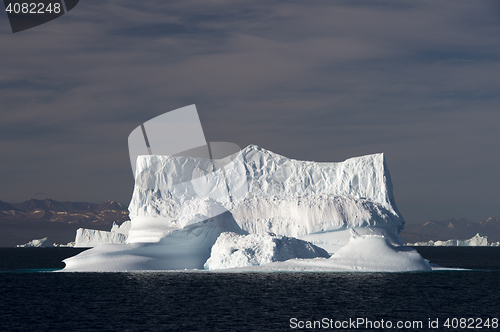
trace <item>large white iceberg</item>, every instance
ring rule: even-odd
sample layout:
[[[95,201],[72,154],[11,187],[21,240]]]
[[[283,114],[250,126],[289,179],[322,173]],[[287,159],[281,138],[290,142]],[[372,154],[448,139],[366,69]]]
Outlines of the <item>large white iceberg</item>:
[[[129,208],[131,221],[125,245],[102,245],[65,260],[67,271],[171,270],[210,268],[216,257],[209,258],[214,245],[221,234],[231,232],[241,235],[258,234],[263,240],[268,233],[308,241],[334,255],[330,258],[298,259],[299,270],[355,270],[400,271],[429,269],[418,253],[403,246],[398,234],[404,228],[404,222],[395,205],[392,190],[392,185],[383,154],[376,154],[354,158],[338,163],[321,163],[289,159],[251,144],[240,152],[220,160],[214,160],[181,156],[139,155],[135,170],[136,182]],[[293,253],[285,258],[298,258],[305,242],[295,240],[289,243]],[[278,261],[279,252],[275,252],[264,259],[259,255],[258,263]],[[292,260],[261,265],[289,269],[288,263]],[[247,241],[239,249],[254,248],[252,241]],[[222,252],[228,248],[215,247],[215,252]],[[220,260],[212,265],[223,266]],[[228,235],[222,235],[221,243],[230,243],[222,240]],[[351,229],[357,237],[351,239]]]
[[[156,242],[169,232],[172,222],[181,227],[196,220],[204,220],[227,210],[231,212],[239,226],[250,233],[272,233],[300,238],[320,246],[332,253],[349,241],[349,228],[358,228],[361,233],[385,235],[393,244],[403,245],[398,235],[404,226],[404,220],[397,211],[392,192],[392,185],[383,154],[376,154],[349,159],[340,163],[321,163],[289,159],[254,145],[250,145],[228,161],[220,163],[225,165],[204,176],[195,176],[208,168],[206,160],[197,161],[189,157],[157,156],[139,156],[136,168],[137,178],[146,177],[141,181],[137,181],[129,208],[132,224],[129,235],[129,242]],[[174,184],[172,180],[179,175],[195,179]]]
[[[249,146],[241,151],[232,143],[206,142],[195,105],[190,105],[161,115],[145,122],[133,130],[129,137],[129,150],[135,181],[134,191],[129,208],[131,221],[125,244],[102,244],[65,261],[67,271],[167,270],[216,268],[245,265],[257,266],[264,269],[276,263],[281,267],[295,260],[316,271],[323,268],[338,270],[339,261],[350,260],[356,265],[371,265],[361,257],[375,255],[377,250],[392,257],[399,257],[395,264],[382,260],[375,264],[377,270],[426,270],[427,265],[414,265],[411,257],[420,255],[413,251],[410,255],[398,235],[405,224],[394,203],[390,178],[382,153],[352,159],[339,163],[321,163],[289,159],[254,145]],[[118,241],[115,234],[82,231],[83,242],[95,244]],[[371,248],[369,252],[361,250],[352,257],[345,254],[364,247]],[[311,256],[324,256],[334,252],[332,258],[307,258]],[[377,246],[367,245],[376,241]]]

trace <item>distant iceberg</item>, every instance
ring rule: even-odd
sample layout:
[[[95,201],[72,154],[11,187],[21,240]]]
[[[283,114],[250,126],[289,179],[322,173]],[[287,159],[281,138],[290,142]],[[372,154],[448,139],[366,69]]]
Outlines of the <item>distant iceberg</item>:
[[[432,241],[424,242],[408,243],[407,246],[484,246],[499,246],[499,242],[488,244],[488,237],[478,233],[471,238],[466,240],[452,239],[445,241]]]
[[[111,231],[107,231],[87,229],[81,228],[77,229],[74,247],[94,247],[103,244],[121,244],[126,243],[127,238],[129,229],[131,224],[130,221],[125,221],[121,225],[117,225],[114,221],[112,226]]]
[[[47,237],[39,239],[35,239],[25,244],[19,245],[16,246],[19,248],[24,248],[35,247],[39,248],[56,247],[73,247],[75,243],[71,242],[67,244],[56,244],[52,242],[47,238]]]
[[[193,136],[178,137],[189,130],[201,130],[195,106],[191,105],[155,118],[136,128],[129,137],[129,148],[135,180],[134,190],[129,207],[131,222],[127,231],[95,232],[88,230],[80,232],[81,243],[102,244],[65,260],[65,271],[189,270],[207,270],[216,271],[246,269],[258,270],[343,271],[426,271],[431,268],[415,250],[404,246],[399,234],[405,223],[395,205],[390,176],[382,153],[349,159],[338,163],[323,163],[290,159],[252,144],[241,150],[230,143],[206,143],[202,131]],[[185,152],[170,142],[183,141]],[[126,241],[121,244],[104,244],[112,241]],[[169,130],[164,130],[163,124],[168,124]],[[167,138],[161,134],[174,135]]]
[[[110,231],[95,230],[91,229],[79,228],[76,232],[75,241],[64,244],[60,244],[52,243],[47,237],[40,239],[35,239],[25,244],[17,245],[17,247],[67,247],[88,248],[95,247],[102,244],[121,244],[126,243],[131,224],[129,219],[118,226],[114,221]]]
[[[19,247],[54,247],[54,245],[46,236],[45,238],[37,239],[35,239],[25,244],[19,245],[16,246]]]

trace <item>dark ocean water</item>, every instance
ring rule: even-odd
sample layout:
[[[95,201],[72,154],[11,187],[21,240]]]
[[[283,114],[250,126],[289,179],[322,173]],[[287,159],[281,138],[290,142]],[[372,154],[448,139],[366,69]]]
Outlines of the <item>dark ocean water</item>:
[[[273,331],[384,330],[375,328],[393,324],[392,330],[419,331],[441,331],[476,330],[500,330],[491,328],[495,319],[500,318],[500,248],[417,248],[424,257],[442,266],[470,268],[475,270],[420,273],[263,273],[225,274],[201,273],[61,273],[46,272],[62,267],[60,260],[78,253],[79,249],[65,248],[3,248],[0,252],[0,331]],[[335,323],[349,322],[364,319],[364,323],[355,328],[335,329]],[[324,328],[300,329],[301,323],[306,327],[307,321],[322,323]],[[399,329],[395,326],[398,321],[408,324],[416,324],[415,328]],[[438,329],[428,329],[429,319],[438,323]],[[460,328],[460,318],[467,319],[461,321],[470,328]],[[449,317],[450,329],[443,326]],[[484,326],[488,319],[489,329]]]

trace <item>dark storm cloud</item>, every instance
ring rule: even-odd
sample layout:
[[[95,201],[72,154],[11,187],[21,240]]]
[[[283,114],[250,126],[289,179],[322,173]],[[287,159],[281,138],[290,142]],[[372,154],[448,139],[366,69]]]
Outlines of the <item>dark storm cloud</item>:
[[[71,13],[40,27],[12,35],[7,24],[0,31],[1,41],[0,101],[1,201],[22,201],[41,192],[54,199],[102,201],[110,198],[127,204],[133,185],[127,150],[127,135],[140,123],[169,110],[196,102],[208,141],[231,141],[243,146],[254,143],[292,158],[325,161],[340,161],[349,157],[385,151],[393,179],[398,207],[409,222],[431,218],[467,217],[473,219],[500,214],[497,190],[500,180],[497,174],[500,116],[498,111],[500,78],[499,9],[487,2],[445,1],[396,2],[348,1],[327,2],[209,1],[162,2],[158,1],[88,1],[79,4]]]

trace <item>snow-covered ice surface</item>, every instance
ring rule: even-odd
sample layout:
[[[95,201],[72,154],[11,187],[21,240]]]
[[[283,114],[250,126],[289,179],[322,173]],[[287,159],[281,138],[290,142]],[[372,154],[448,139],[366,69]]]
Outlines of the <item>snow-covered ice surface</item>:
[[[432,267],[414,250],[404,246],[398,235],[405,223],[394,204],[392,185],[383,154],[376,154],[354,158],[338,163],[321,163],[289,159],[251,144],[239,153],[217,161],[181,156],[139,156],[137,160],[135,188],[129,207],[131,222],[126,243],[117,245],[102,245],[65,260],[65,271],[187,270],[229,267],[225,271],[394,271],[429,271]],[[320,248],[335,254],[327,259]],[[306,253],[324,257],[307,259]]]
[[[128,234],[131,226],[131,222],[132,221],[129,220],[125,221],[119,225],[114,222],[113,222],[111,230],[112,233],[119,233],[124,235],[128,237]]]
[[[384,237],[373,235],[366,236],[351,237],[349,243],[334,254],[329,258],[301,259],[293,259],[283,262],[275,262],[259,266],[252,266],[221,270],[216,270],[223,272],[275,272],[279,271],[298,272],[396,272],[423,271],[432,271],[433,269],[427,261],[413,248],[402,246],[394,246]]]
[[[406,244],[409,246],[498,246],[498,243],[494,243],[488,244],[488,237],[478,233],[471,238],[466,240],[452,239],[445,241],[433,241],[431,240],[427,242],[419,242],[411,244]]]
[[[121,271],[144,270],[170,270],[203,269],[205,263],[210,256],[210,251],[220,234],[224,232],[231,232],[239,234],[247,234],[236,223],[228,211],[218,216],[177,229],[172,227],[170,232],[159,241],[155,243],[138,243],[116,244],[112,245],[106,244],[101,245],[64,260],[66,266],[64,271]]]
[[[351,238],[348,244],[342,248],[329,258],[293,258],[281,261],[276,257],[284,259],[283,250],[272,253],[269,244],[263,243],[257,244],[252,240],[266,235],[260,235],[249,238],[241,237],[239,244],[232,241],[236,235],[225,235],[223,242],[232,242],[226,247],[222,246],[214,249],[219,252],[214,257],[212,248],[212,256],[207,262],[205,271],[216,272],[233,272],[237,273],[246,272],[408,272],[412,271],[455,270],[446,268],[432,267],[414,248],[402,246],[393,246],[386,238],[378,236],[364,236]],[[102,245],[65,260],[66,266],[65,271],[114,271],[183,270],[198,271],[203,270],[203,259],[199,259],[202,253],[199,247],[190,246],[186,248],[177,245],[180,243],[167,242],[163,243],[148,244],[140,243],[116,245]],[[253,254],[228,256],[228,249],[236,246],[242,247],[237,252],[250,248],[257,248],[262,252]],[[304,254],[304,244],[300,243],[299,249],[295,246],[292,250]],[[320,256],[322,252],[318,251],[314,255]],[[242,265],[234,267],[237,263]],[[240,242],[247,242],[246,245]]]
[[[295,258],[310,259],[308,258],[324,257],[328,258],[330,256],[325,250],[305,241],[280,235],[270,234],[255,234],[241,235],[229,232],[225,232],[220,235],[211,250],[211,256],[204,265],[205,269],[211,270],[260,265],[280,261],[285,261]]]

